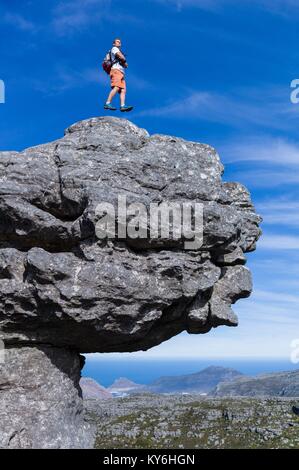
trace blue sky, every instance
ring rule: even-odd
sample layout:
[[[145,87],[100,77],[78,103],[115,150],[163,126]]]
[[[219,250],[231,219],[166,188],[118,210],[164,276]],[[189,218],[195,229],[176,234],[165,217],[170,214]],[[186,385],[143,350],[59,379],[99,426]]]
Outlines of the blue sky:
[[[136,106],[130,120],[152,132],[170,134],[210,144],[217,149],[225,166],[225,180],[242,182],[249,188],[257,208],[264,218],[264,234],[258,246],[258,251],[248,256],[248,264],[254,275],[254,293],[249,300],[239,301],[234,308],[241,322],[238,328],[219,328],[207,335],[200,336],[183,334],[145,353],[139,352],[129,357],[169,357],[245,356],[290,357],[290,342],[299,337],[299,189],[299,147],[298,130],[299,106],[290,102],[290,82],[299,77],[297,44],[299,16],[299,3],[294,0],[142,0],[76,0],[63,2],[56,0],[0,0],[1,45],[0,77],[6,84],[6,103],[0,105],[0,150],[17,150],[59,138],[65,128],[75,121],[103,114],[102,106],[109,88],[107,78],[100,68],[103,57],[115,36],[120,36],[129,59],[127,103]]]

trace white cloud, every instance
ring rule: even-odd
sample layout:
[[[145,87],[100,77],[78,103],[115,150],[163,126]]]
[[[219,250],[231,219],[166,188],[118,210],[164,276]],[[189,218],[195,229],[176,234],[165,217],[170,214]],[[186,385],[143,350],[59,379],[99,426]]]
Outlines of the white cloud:
[[[258,203],[256,206],[258,212],[263,214],[263,225],[274,225],[294,227],[299,227],[299,201],[293,200],[278,200],[274,199],[268,202]]]
[[[299,309],[299,295],[290,294],[285,292],[281,292],[275,291],[276,292],[255,289],[254,292],[254,296],[251,298],[258,301],[262,301],[268,303],[272,302],[271,303],[275,302],[275,306],[278,303],[287,304],[292,303],[290,304],[295,304]]]
[[[70,0],[53,2],[55,6],[45,13],[45,19],[43,25],[29,21],[23,14],[7,12],[2,15],[2,21],[16,28],[25,32],[36,32],[42,29],[48,33],[55,34],[62,37],[71,36],[76,33],[87,30],[90,26],[95,25],[102,26],[106,20],[112,23],[131,23],[140,24],[143,22],[143,18],[125,13],[120,12],[112,8],[112,0]]]
[[[220,9],[218,8],[229,1],[227,0],[218,0],[220,1],[214,0],[156,0],[156,2],[163,4],[168,4],[176,7],[177,10],[180,11],[185,7],[194,7],[199,8],[205,10],[210,10],[214,11]]]
[[[257,161],[255,160],[273,163],[280,165],[299,165],[299,145],[281,138],[268,137],[261,137],[253,138],[248,137],[244,143],[243,139],[238,142],[233,142],[222,148],[226,155],[226,162],[228,163],[236,161]]]
[[[109,84],[109,78],[97,68],[87,68],[80,70],[75,70],[65,66],[58,65],[53,73],[45,79],[35,79],[30,81],[30,86],[36,90],[48,95],[66,92],[73,89],[85,87],[88,84],[96,83],[104,85]]]
[[[284,138],[264,136],[259,135],[255,137],[249,136],[237,138],[227,143],[218,146],[218,150],[225,164],[238,164],[243,162],[245,166],[234,168],[234,178],[253,188],[271,188],[283,186],[298,185],[299,181],[299,144],[288,140]],[[291,212],[294,213],[295,209],[289,209],[283,215],[282,213],[287,207],[286,201],[283,208],[281,204],[274,210],[273,206],[270,214],[270,208],[262,208],[267,211],[269,216],[268,221],[273,223],[281,215],[286,225],[289,219],[291,223]],[[291,224],[294,225],[295,221]]]
[[[259,250],[263,249],[266,250],[299,250],[299,236],[283,235],[270,234],[268,235],[263,235],[259,241]]]
[[[66,36],[85,29],[92,24],[99,24],[107,15],[109,11],[111,3],[111,0],[71,0],[73,1],[60,2],[53,11],[52,26],[57,35]]]
[[[38,26],[33,23],[20,14],[12,13],[7,12],[4,16],[3,18],[4,22],[14,27],[19,30],[26,32],[34,32],[38,30]]]
[[[297,278],[299,281],[299,253],[294,252],[284,253],[276,253],[276,257],[269,257],[270,253],[267,252],[268,257],[264,257],[259,256],[259,258],[250,261],[251,268],[258,272],[265,280],[270,279],[272,284],[274,282],[281,282],[286,281],[287,283],[292,279]],[[275,280],[272,275],[270,278],[269,275],[275,273],[280,273]]]
[[[129,85],[131,89],[142,90],[154,89],[154,85],[150,82],[142,78],[141,76],[134,73],[130,70],[128,70],[127,75],[127,80]]]
[[[236,0],[155,0],[156,2],[167,5],[174,6],[178,12],[185,8],[192,7],[214,12],[225,11],[226,7],[240,6],[240,2]],[[251,7],[256,7],[271,13],[288,17],[299,13],[299,5],[297,0],[243,0],[241,4]]]
[[[165,117],[169,119],[199,119],[207,121],[231,125],[241,128],[246,128],[249,126],[253,126],[269,128],[277,130],[289,130],[291,125],[297,127],[297,121],[293,118],[298,116],[299,109],[290,103],[287,86],[280,89],[268,86],[267,88],[254,87],[235,90],[233,93],[221,94],[211,91],[201,91],[187,90],[184,95],[161,106],[156,108],[150,108],[138,114],[144,116]]]
[[[297,172],[295,167],[289,168],[287,166],[280,168],[274,169],[274,170],[269,167],[268,169],[258,169],[258,163],[256,163],[256,169],[249,169],[238,171],[234,171],[234,179],[252,188],[265,188],[263,189],[271,188],[286,187],[290,185],[298,185],[299,181],[299,174]]]
[[[100,67],[79,69],[78,70],[62,65],[57,65],[53,73],[52,73],[45,79],[31,79],[29,85],[36,90],[48,95],[66,92],[70,90],[83,88],[90,84],[97,84],[107,88],[107,93],[110,88],[110,81],[109,77]],[[129,72],[129,78],[130,86],[138,90],[143,90],[152,88],[152,84],[131,72]]]
[[[290,17],[295,14],[299,14],[299,5],[297,0],[254,0],[254,4],[255,3],[262,8],[267,11],[272,12],[270,13],[281,15],[286,17]]]

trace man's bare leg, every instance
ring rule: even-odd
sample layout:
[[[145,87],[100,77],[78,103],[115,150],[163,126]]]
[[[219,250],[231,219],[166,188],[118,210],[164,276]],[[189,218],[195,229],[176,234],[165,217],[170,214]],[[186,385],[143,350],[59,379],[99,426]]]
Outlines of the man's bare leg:
[[[121,106],[125,106],[126,90],[124,89],[122,89],[120,93],[120,102]]]
[[[126,106],[125,104],[126,94],[126,90],[124,89],[122,89],[120,93],[120,101],[121,105],[120,110],[123,112],[131,111],[134,108],[131,106]]]
[[[115,86],[111,91],[109,95],[106,103],[109,104],[107,103],[111,103],[111,102],[114,97],[118,92],[119,91],[119,87]]]

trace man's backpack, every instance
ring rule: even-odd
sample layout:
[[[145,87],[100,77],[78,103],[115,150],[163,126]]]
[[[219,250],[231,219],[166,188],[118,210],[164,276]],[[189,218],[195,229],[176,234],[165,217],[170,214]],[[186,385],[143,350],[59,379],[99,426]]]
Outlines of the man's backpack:
[[[111,49],[106,55],[102,64],[102,67],[105,72],[109,75],[110,75],[111,69],[114,64],[118,62],[118,61],[116,58],[113,62],[112,58]]]
[[[103,61],[102,66],[103,70],[109,75],[110,75],[111,69],[113,65],[117,63],[121,63],[122,65],[122,61],[120,59],[116,58],[113,60],[112,61],[112,56],[111,49],[106,55]]]

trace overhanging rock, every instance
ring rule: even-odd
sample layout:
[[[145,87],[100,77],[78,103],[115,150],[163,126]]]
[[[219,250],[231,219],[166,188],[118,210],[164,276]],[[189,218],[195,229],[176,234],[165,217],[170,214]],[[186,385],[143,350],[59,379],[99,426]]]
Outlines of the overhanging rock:
[[[210,146],[161,135],[150,135],[127,120],[114,118],[94,118],[74,124],[68,129],[63,139],[20,152],[1,152],[0,157],[0,319],[1,334],[7,349],[28,349],[42,348],[43,354],[65,350],[79,357],[79,353],[145,350],[185,330],[191,333],[204,333],[220,325],[236,326],[237,319],[230,306],[239,298],[249,296],[252,287],[250,273],[246,267],[244,253],[254,250],[260,231],[258,226],[261,220],[255,212],[248,191],[239,183],[222,183],[223,167],[216,152]],[[104,202],[117,206],[119,196],[126,196],[127,204],[141,204],[148,209],[152,203],[201,203],[203,207],[203,244],[199,249],[185,250],[183,239],[163,238],[134,238],[99,240],[95,233],[98,220],[97,204]],[[31,418],[25,414],[20,447],[38,446],[32,433]],[[15,382],[6,387],[9,358],[16,356],[8,354],[7,362],[1,368],[0,391],[3,404],[12,391]],[[44,447],[78,447],[78,440],[56,441],[45,439]],[[11,425],[11,435],[20,432],[19,422]],[[7,446],[15,440],[8,434]],[[72,380],[67,382],[71,388],[75,386]],[[57,376],[53,373],[49,377],[55,381]]]

